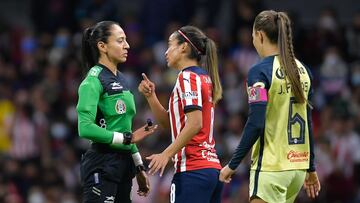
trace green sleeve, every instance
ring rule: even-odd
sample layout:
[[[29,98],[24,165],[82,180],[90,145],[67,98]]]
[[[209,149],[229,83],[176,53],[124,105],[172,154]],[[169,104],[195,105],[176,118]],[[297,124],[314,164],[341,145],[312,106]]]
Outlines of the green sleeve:
[[[131,148],[131,154],[133,154],[139,151],[136,145],[137,144],[130,144],[132,145]]]
[[[113,132],[107,130],[95,124],[98,102],[102,91],[102,87],[98,78],[91,76],[87,76],[81,84],[79,88],[78,95],[79,93],[79,98],[77,106],[78,120],[78,126],[79,136],[96,142],[102,143],[106,143],[111,144],[113,137]]]
[[[98,108],[98,104],[100,96],[103,90],[100,82],[98,78],[93,76],[87,76],[85,80],[81,84],[78,91],[79,97],[77,106],[78,120],[78,132],[80,137],[88,139],[94,142],[101,143],[111,144],[114,148],[131,149],[131,153],[136,153],[138,150],[135,144],[126,145],[122,144],[112,144],[113,137],[114,132],[101,127],[96,124],[96,117]]]

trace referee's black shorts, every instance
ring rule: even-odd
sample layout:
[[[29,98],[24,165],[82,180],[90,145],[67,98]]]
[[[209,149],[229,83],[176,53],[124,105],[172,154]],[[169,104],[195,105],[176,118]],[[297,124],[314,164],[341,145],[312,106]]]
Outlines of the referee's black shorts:
[[[83,156],[81,160],[80,172],[83,189],[83,202],[86,203],[131,203],[131,197],[130,199],[132,184],[132,180],[135,175],[135,166],[130,151],[116,151],[107,147],[107,145],[101,144],[92,144],[92,147]]]

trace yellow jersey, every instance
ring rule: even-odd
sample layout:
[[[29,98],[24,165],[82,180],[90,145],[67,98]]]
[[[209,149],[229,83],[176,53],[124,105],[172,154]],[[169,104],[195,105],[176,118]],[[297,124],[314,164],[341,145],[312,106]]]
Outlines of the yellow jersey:
[[[267,90],[267,100],[265,122],[265,126],[263,136],[260,136],[253,146],[252,151],[252,160],[251,169],[263,171],[280,171],[298,169],[309,169],[310,149],[307,102],[303,103],[296,103],[295,98],[292,92],[290,83],[286,80],[285,75],[280,66],[279,60],[278,56],[273,56],[272,66],[264,66],[261,68],[268,68],[263,73],[269,72],[270,85]],[[309,73],[302,63],[296,60],[303,92],[306,99],[310,91],[311,83]]]

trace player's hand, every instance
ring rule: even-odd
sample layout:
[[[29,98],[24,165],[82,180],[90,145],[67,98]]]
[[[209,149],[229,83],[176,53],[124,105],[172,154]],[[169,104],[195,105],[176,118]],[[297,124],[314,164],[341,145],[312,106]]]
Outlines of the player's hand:
[[[149,194],[150,190],[150,185],[148,177],[145,171],[141,171],[136,175],[136,179],[139,187],[137,193],[140,196],[145,196],[145,197]]]
[[[153,175],[158,171],[160,170],[160,177],[162,176],[165,168],[167,164],[170,159],[170,157],[163,152],[163,153],[158,154],[154,154],[148,157],[146,157],[147,160],[151,160],[149,165],[149,169],[150,168],[148,173],[152,175]]]
[[[220,172],[219,179],[221,182],[230,183],[230,181],[233,179],[231,178],[232,176],[235,172],[235,171],[229,168],[227,164],[225,167],[224,166]]]
[[[138,87],[138,91],[142,93],[146,98],[148,98],[154,95],[155,95],[155,85],[152,81],[151,82],[148,78],[145,73],[142,73],[143,80],[140,83]]]
[[[316,198],[318,196],[321,189],[320,181],[319,180],[316,172],[308,172],[306,175],[305,181],[304,184],[304,189],[305,189],[308,196],[308,197],[312,198]]]
[[[147,124],[138,129],[134,132],[133,133],[131,143],[136,143],[140,141],[149,135],[154,133],[157,130],[158,126],[158,125],[147,126],[149,125]]]

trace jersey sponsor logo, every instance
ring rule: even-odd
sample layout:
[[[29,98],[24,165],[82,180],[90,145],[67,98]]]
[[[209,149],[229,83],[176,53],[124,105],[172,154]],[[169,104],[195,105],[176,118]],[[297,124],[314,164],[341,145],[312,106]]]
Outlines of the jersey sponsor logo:
[[[275,74],[278,79],[285,79],[285,75],[283,70],[279,67],[279,68],[276,69],[276,73]]]
[[[198,93],[196,91],[192,91],[190,92],[184,92],[183,95],[182,95],[184,99],[197,99],[198,97]]]
[[[208,161],[218,163],[220,163],[216,153],[206,150],[201,150],[202,157]]]
[[[111,83],[111,89],[115,90],[118,89],[123,89],[123,88],[122,84],[121,86],[119,82],[115,82]]]
[[[126,113],[126,105],[124,101],[120,99],[118,100],[117,101],[115,107],[115,109],[118,114],[122,114]]]
[[[201,147],[202,146],[206,148],[205,150],[201,150],[202,157],[208,161],[212,162],[219,163],[219,160],[217,155],[214,151],[215,144],[208,144],[205,140],[203,143],[199,145]]]
[[[258,88],[257,86],[255,87],[253,86],[248,88],[248,101],[249,103],[260,102],[264,102],[268,101],[267,94],[267,92],[265,88],[259,86]]]
[[[277,67],[275,74],[278,79],[285,79],[285,76],[284,71],[280,66],[278,69]],[[299,74],[303,74],[302,75],[306,74],[306,72],[304,68],[305,67],[300,67],[302,66],[298,67],[298,70]]]
[[[290,150],[287,154],[287,159],[291,162],[303,162],[308,161],[309,157],[309,152],[300,152],[292,150]]]

